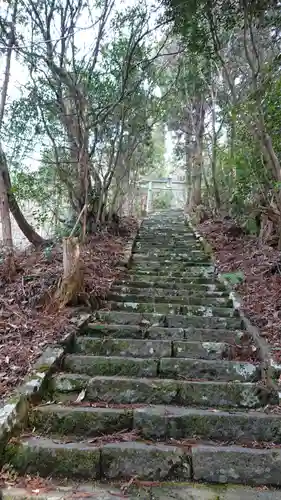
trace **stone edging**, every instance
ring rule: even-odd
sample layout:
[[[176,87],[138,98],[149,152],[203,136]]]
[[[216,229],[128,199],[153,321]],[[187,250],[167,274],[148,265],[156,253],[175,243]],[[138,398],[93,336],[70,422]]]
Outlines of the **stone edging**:
[[[234,292],[228,281],[224,279],[221,273],[217,271],[216,276],[219,282],[223,284],[226,289],[229,293],[229,298],[232,299],[234,309],[237,310],[239,315],[245,326],[246,330],[251,336],[254,343],[261,353],[262,363],[263,379],[270,388],[278,392],[279,400],[279,405],[280,403],[281,395],[280,388],[274,384],[274,380],[281,375],[281,365],[276,363],[271,356],[270,348],[267,342],[260,336],[258,328],[251,324],[251,323],[245,315],[243,311],[243,303],[241,298],[238,294]],[[196,238],[201,244],[204,250],[211,260],[214,266],[217,264],[211,246],[205,238],[198,232],[191,219],[186,213],[185,216],[185,220],[192,230]]]
[[[25,379],[22,385],[14,391],[12,395],[0,403],[0,468],[2,459],[2,452],[11,436],[25,423],[28,413],[30,405],[38,398],[40,399],[43,390],[50,375],[59,365],[64,355],[67,348],[74,339],[75,332],[72,331],[65,334],[62,339],[58,341],[56,345],[47,347],[41,356],[35,363],[32,370]],[[140,222],[137,229],[131,236],[125,246],[124,254],[119,264],[127,268],[131,260],[132,252],[141,222]],[[79,313],[75,312],[70,322],[75,325],[77,331],[91,318],[91,314],[86,312]]]
[[[140,227],[142,223],[142,220],[140,220],[139,219],[137,228],[132,234],[126,243],[122,258],[119,262],[119,265],[123,267],[128,267],[131,261],[133,248],[134,248],[135,243],[139,230]]]

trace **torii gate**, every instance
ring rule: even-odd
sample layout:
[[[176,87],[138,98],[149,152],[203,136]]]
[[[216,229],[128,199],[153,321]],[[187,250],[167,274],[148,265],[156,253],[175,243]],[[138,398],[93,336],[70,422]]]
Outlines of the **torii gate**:
[[[165,179],[147,180],[142,180],[139,185],[141,192],[144,196],[144,199],[142,199],[142,208],[147,214],[153,210],[153,194],[159,192],[167,191],[172,193],[171,208],[183,208],[186,204],[187,199],[187,195],[186,182],[181,180],[174,180],[171,178],[163,178]]]

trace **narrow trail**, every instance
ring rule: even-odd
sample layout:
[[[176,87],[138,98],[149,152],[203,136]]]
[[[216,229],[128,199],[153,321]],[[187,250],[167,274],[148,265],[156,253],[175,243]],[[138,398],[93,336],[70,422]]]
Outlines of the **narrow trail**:
[[[91,321],[76,338],[71,350],[65,357],[61,371],[53,374],[44,402],[30,412],[28,427],[32,432],[11,443],[6,449],[6,460],[22,473],[83,480],[123,481],[203,481],[213,483],[237,483],[253,485],[280,485],[281,448],[281,416],[263,411],[267,405],[278,403],[278,395],[262,382],[262,363],[257,357],[253,362],[239,361],[234,354],[236,345],[251,347],[251,340],[226,291],[215,279],[213,267],[189,228],[185,225],[183,214],[177,211],[149,216],[141,226],[135,247],[130,271],[124,279],[116,282],[109,293],[105,308],[95,313]]]

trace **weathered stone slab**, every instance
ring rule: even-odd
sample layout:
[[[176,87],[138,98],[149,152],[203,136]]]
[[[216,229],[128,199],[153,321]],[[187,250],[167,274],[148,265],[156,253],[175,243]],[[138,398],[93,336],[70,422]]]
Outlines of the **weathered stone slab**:
[[[85,336],[89,336],[91,339],[91,336],[98,337],[101,342],[105,339],[114,337],[120,339],[126,338],[139,339],[143,338],[145,330],[140,325],[128,324],[120,324],[94,323],[90,323],[82,329],[81,328],[81,333]]]
[[[165,315],[161,314],[129,312],[123,311],[109,311],[99,310],[96,314],[96,320],[106,323],[118,325],[137,325],[146,329],[150,326],[166,326],[166,320]]]
[[[136,248],[132,255],[134,260],[144,261],[152,259],[165,258],[163,259],[169,258],[167,259],[182,260],[189,259],[191,255],[196,256],[203,256],[206,260],[206,255],[202,249],[198,248],[192,246],[186,249],[181,249],[183,248],[177,249],[178,248],[173,249],[171,248],[167,249],[160,247],[150,247],[148,244],[145,248],[141,247],[140,248]]]
[[[150,313],[175,315],[196,316],[206,318],[219,316],[220,317],[226,317],[226,318],[235,316],[235,311],[233,308],[221,307],[189,305],[170,303],[160,303],[152,301],[150,302],[122,302],[108,301],[108,307],[113,311],[122,311],[131,312]]]
[[[60,373],[54,376],[52,380],[52,387],[55,392],[70,393],[86,389],[86,399],[93,401],[100,401],[121,404],[139,403],[154,404],[167,404],[189,406],[232,408],[256,408],[264,406],[270,402],[276,402],[277,394],[271,393],[264,387],[255,384],[238,382],[234,383],[207,381],[200,382],[180,380],[116,377],[95,377],[91,378],[85,375]]]
[[[171,304],[177,304],[197,306],[208,307],[214,307],[219,306],[232,307],[233,303],[231,299],[223,297],[218,297],[198,296],[195,294],[191,295],[188,297],[183,296],[174,294],[166,295],[161,296],[154,292],[149,294],[143,293],[123,293],[119,291],[114,292],[112,289],[106,298],[110,301],[132,303],[146,303],[150,302],[157,303],[166,304],[170,307]]]
[[[67,355],[64,360],[64,369],[70,372],[85,374],[91,376],[101,375],[110,376],[122,376],[145,377],[155,377],[157,374],[158,361],[154,359],[136,358],[131,357],[113,356],[110,357],[106,356],[80,355],[71,354],[73,355]]]
[[[130,442],[128,443],[122,443],[110,444],[103,446],[101,458],[102,464],[102,474],[107,479],[129,479],[136,476],[141,480],[163,481],[168,480],[188,480],[191,474],[190,469],[190,456],[180,448],[171,446],[157,445],[149,445],[138,442]]]
[[[15,469],[23,474],[39,474],[44,477],[52,475],[54,471],[57,477],[71,478],[88,479],[95,480],[100,478],[100,449],[81,442],[62,443],[46,438],[29,438],[21,441],[20,446],[8,445],[5,454],[5,461],[10,463]]]
[[[243,329],[242,320],[238,317],[229,318],[225,317],[213,316],[197,316],[175,315],[167,314],[165,317],[165,326],[172,328],[182,328],[186,329],[189,327],[197,328],[226,329],[239,330]]]
[[[190,380],[194,379],[217,380],[231,381],[254,382],[258,381],[260,378],[260,367],[251,363],[230,361],[197,359],[179,358],[175,359],[171,358],[162,358],[160,360],[159,373],[160,377],[174,378],[185,377]]]
[[[133,339],[129,338],[125,339],[115,338],[96,338],[84,336],[76,338],[75,348],[76,352],[108,356],[126,356],[155,358],[172,356],[172,340],[159,340],[137,339]]]
[[[190,405],[199,406],[210,408],[218,407],[223,408],[240,408],[258,408],[264,406],[269,402],[271,396],[267,389],[256,385],[252,383],[233,382],[233,383],[226,382],[204,381],[197,382],[187,381],[181,381],[179,386],[180,390],[179,395],[180,404],[186,406]]]
[[[91,378],[85,375],[68,373],[57,373],[51,378],[50,383],[50,387],[52,391],[64,393],[79,392],[83,389],[85,389]]]
[[[113,377],[94,377],[88,381],[86,398],[92,401],[104,401],[109,403],[126,404],[142,403],[149,404],[172,404],[177,402],[178,394],[178,385],[176,381],[170,380],[151,379],[139,378]]]
[[[125,286],[116,285],[116,284],[111,287],[111,292],[117,294],[117,293],[122,295],[127,294],[131,294],[140,296],[153,297],[183,298],[190,299],[195,297],[203,299],[207,297],[213,299],[217,298],[224,299],[229,299],[229,293],[225,291],[221,290],[210,290],[203,288],[198,287],[194,289],[186,290],[178,288],[175,281],[174,287],[168,288],[162,288],[158,286],[144,287],[145,286],[138,287],[130,283]]]
[[[219,441],[234,441],[238,443],[248,443],[252,441],[266,441],[270,443],[279,443],[281,438],[281,421],[279,415],[270,415],[257,411],[249,410],[245,412],[240,411],[232,412],[217,410],[207,410],[192,408],[184,408],[172,406],[158,406],[160,405],[134,409],[134,426],[143,437],[149,439],[187,439],[191,438],[204,439]]]
[[[104,434],[108,434],[126,429],[132,429],[133,423],[133,412],[129,409],[96,408],[79,406],[66,406],[54,404],[35,407],[29,415],[29,426],[38,430],[45,433],[53,433],[61,435],[70,435],[81,436],[85,438],[89,437],[98,436]]]
[[[197,276],[208,277],[213,275],[213,268],[209,262],[201,262],[200,264],[193,261],[182,264],[178,263],[171,263],[151,262],[139,264],[132,264],[131,271],[141,274],[157,274],[160,276],[173,276],[188,277]]]
[[[280,471],[281,467],[281,449],[252,449],[235,446],[224,447],[222,446],[200,446],[192,447],[192,461],[194,477],[195,480],[211,482],[212,483],[234,483],[260,485],[268,485],[281,486],[281,481]]]
[[[224,342],[220,342],[208,341],[204,342],[186,341],[181,341],[173,340],[173,356],[183,358],[208,359],[222,359],[223,356],[227,356],[230,348],[230,345]],[[207,331],[206,338],[209,338]]]
[[[189,263],[210,263],[205,253],[201,251],[191,251],[187,253],[176,254],[172,252],[162,253],[158,252],[140,253],[133,253],[133,263],[140,263],[145,265],[155,263],[159,263],[162,265],[170,264],[173,265],[179,264],[180,265],[189,265]]]

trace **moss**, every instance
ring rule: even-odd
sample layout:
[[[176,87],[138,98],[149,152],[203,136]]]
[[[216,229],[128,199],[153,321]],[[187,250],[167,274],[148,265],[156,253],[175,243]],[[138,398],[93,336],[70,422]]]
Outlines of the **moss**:
[[[25,445],[19,446],[15,449],[13,445],[8,445],[6,453],[7,461],[11,463],[15,469],[21,473],[38,473],[43,476],[46,477],[52,474],[55,469],[57,477],[70,477],[99,479],[100,471],[100,451],[96,448],[87,451],[74,448],[50,448],[40,447],[40,441],[37,446],[33,445]]]
[[[92,411],[84,411],[81,407],[81,411],[75,411],[68,409],[61,411],[43,411],[39,409],[34,411],[30,416],[30,427],[34,426],[42,432],[46,433],[50,432],[60,435],[65,435],[70,434],[80,436],[92,436],[119,431],[123,429],[131,429],[133,425],[133,413],[130,411],[120,411],[114,412],[109,410],[90,412]]]
[[[44,364],[36,366],[36,372],[41,373],[48,372],[50,368],[50,365],[48,364]]]

